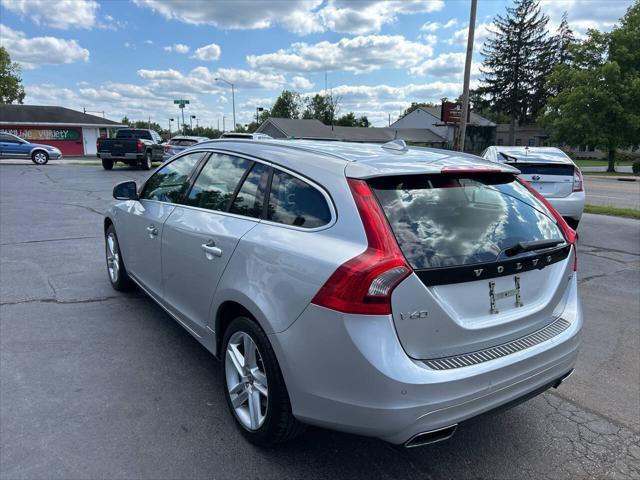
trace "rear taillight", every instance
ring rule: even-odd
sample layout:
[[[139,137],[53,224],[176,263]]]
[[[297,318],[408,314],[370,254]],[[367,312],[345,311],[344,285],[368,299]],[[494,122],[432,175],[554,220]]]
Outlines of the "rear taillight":
[[[96,140],[96,150],[99,151],[100,147],[100,142],[101,138],[99,136]]]
[[[376,315],[391,315],[391,293],[398,284],[412,272],[400,250],[383,212],[366,181],[355,179],[347,179],[366,234],[368,246],[364,252],[341,265],[331,276],[312,300],[314,304],[345,313]]]
[[[137,145],[137,152],[140,153],[143,151],[143,143],[138,138]]]
[[[577,167],[575,167],[573,181],[573,192],[576,192],[583,191],[583,179],[582,175],[580,171]]]
[[[526,187],[535,197],[539,199],[552,214],[560,227],[566,239],[572,246],[574,253],[574,271],[577,271],[577,252],[576,247],[577,235],[576,231],[571,228],[555,208],[534,188],[527,182],[520,177],[516,177],[518,181]]]
[[[168,144],[166,145],[164,145],[164,152],[167,153],[172,149],[172,146]]]

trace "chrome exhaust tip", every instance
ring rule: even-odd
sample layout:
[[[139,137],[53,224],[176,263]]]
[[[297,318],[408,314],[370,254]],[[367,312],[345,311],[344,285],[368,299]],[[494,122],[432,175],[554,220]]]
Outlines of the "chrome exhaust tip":
[[[411,448],[423,446],[447,440],[451,438],[459,425],[455,424],[446,427],[416,434],[404,444],[405,448]]]

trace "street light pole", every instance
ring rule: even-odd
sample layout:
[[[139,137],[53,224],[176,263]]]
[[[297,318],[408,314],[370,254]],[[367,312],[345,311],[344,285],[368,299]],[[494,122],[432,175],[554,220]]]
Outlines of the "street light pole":
[[[233,118],[233,130],[235,133],[236,124],[235,103],[235,97],[234,84],[221,77],[218,77],[214,79],[217,81],[221,81],[231,86],[232,94],[232,98]]]
[[[169,138],[171,138],[171,132],[172,134],[171,125],[172,121],[174,121],[174,119],[173,118],[169,118]]]
[[[259,125],[259,112],[264,111],[264,108],[262,107],[256,107],[256,129]]]
[[[469,107],[469,95],[470,73],[472,59],[474,38],[475,24],[476,20],[477,0],[471,0],[471,7],[468,33],[466,59],[465,65],[461,115],[459,132],[457,141],[456,150],[460,151],[464,151],[466,135],[466,130]]]

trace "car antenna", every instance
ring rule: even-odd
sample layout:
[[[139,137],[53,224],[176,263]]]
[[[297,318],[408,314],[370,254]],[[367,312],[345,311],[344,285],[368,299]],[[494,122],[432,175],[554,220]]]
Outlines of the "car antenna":
[[[382,148],[395,151],[404,152],[408,151],[408,148],[405,141],[402,139],[395,139],[393,140],[385,143],[380,147]]]

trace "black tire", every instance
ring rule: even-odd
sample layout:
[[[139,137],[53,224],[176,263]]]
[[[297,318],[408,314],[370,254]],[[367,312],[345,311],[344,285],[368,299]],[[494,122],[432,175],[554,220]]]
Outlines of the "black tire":
[[[222,344],[222,373],[224,380],[224,394],[230,412],[243,436],[251,443],[263,447],[271,447],[294,439],[305,431],[306,426],[293,417],[289,397],[283,377],[274,352],[266,335],[255,321],[247,317],[237,317],[231,323],[225,332]],[[233,408],[226,380],[226,364],[228,360],[227,350],[230,338],[237,332],[242,332],[249,335],[257,347],[264,367],[268,385],[268,399],[265,418],[261,426],[255,430],[250,430],[240,422]]]
[[[124,263],[123,257],[121,253],[117,236],[113,225],[109,225],[105,232],[105,256],[107,264],[107,271],[110,283],[115,290],[120,291],[130,291],[134,286],[133,282],[129,276]],[[117,274],[114,278],[110,270],[110,250],[109,239],[112,236],[117,254],[115,258],[111,257],[111,262],[117,263]]]
[[[111,159],[101,159],[102,163],[103,169],[108,170],[112,170],[114,165],[114,161]]]
[[[32,154],[31,156],[32,162],[36,164],[37,165],[43,165],[47,164],[49,160],[49,156],[47,152],[43,150],[35,150]]]
[[[150,170],[152,167],[152,162],[153,158],[151,150],[148,150],[145,155],[143,159],[141,161],[141,168],[144,170]]]
[[[565,220],[570,227],[574,230],[577,230],[579,224],[579,220],[576,220],[572,218],[565,218]]]

